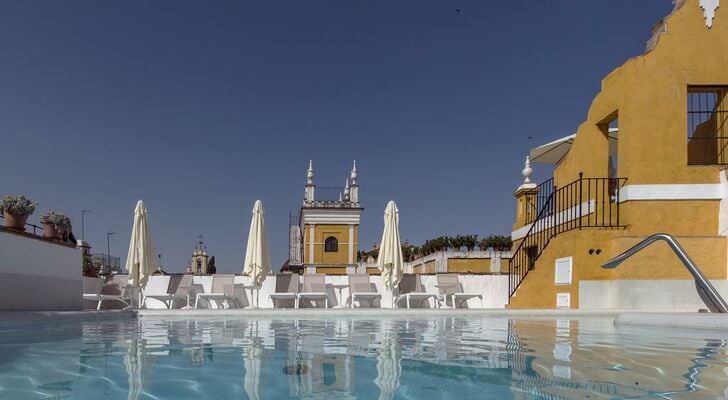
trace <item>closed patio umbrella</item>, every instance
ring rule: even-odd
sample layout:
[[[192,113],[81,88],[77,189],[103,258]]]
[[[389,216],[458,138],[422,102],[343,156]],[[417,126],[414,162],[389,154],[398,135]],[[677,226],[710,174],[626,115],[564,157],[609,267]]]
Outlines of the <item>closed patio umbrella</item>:
[[[128,253],[126,263],[126,269],[129,273],[129,284],[134,287],[143,288],[146,284],[149,278],[158,268],[157,259],[149,228],[147,216],[147,210],[143,201],[139,199],[134,212],[134,218]]]
[[[399,232],[399,215],[397,207],[394,201],[389,201],[385,210],[384,217],[384,229],[377,260],[377,267],[381,272],[384,286],[394,292],[402,278],[404,265]]]
[[[244,349],[244,364],[245,372],[243,386],[249,400],[258,400],[261,398],[260,393],[261,374],[263,349],[262,348],[261,340],[258,334],[258,321],[251,322],[250,345]],[[252,332],[252,325],[255,324],[255,332]]]
[[[391,400],[395,398],[396,391],[400,384],[401,370],[401,353],[397,333],[394,326],[390,320],[385,320],[382,322],[383,336],[377,359],[377,376],[374,383],[379,387],[380,391],[379,400]]]
[[[270,270],[270,258],[264,220],[264,209],[261,201],[257,200],[254,205],[252,218],[249,233],[245,257],[243,272],[251,277],[252,285],[256,290],[256,297],[258,296],[260,287]],[[256,298],[256,307],[259,301]]]
[[[128,392],[127,396],[128,400],[140,400],[144,385],[143,374],[143,363],[144,355],[143,342],[135,335],[128,343],[127,352],[124,356],[123,360],[128,379]]]

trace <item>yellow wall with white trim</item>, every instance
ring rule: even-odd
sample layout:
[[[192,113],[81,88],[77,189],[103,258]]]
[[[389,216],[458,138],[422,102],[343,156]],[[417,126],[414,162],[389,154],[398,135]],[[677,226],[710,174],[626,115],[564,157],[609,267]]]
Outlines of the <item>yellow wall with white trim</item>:
[[[313,264],[349,264],[349,246],[353,246],[352,252],[353,258],[352,264],[356,263],[356,257],[358,250],[358,225],[353,225],[353,243],[349,244],[349,232],[350,226],[347,224],[321,224],[314,226],[314,260]],[[310,264],[310,226],[306,225],[304,230],[303,239],[304,264]],[[338,252],[326,252],[324,247],[325,241],[329,237],[333,237],[337,239],[338,243]]]
[[[661,35],[655,48],[647,54],[630,59],[603,79],[601,92],[593,100],[586,119],[579,127],[572,148],[554,171],[555,185],[560,188],[577,179],[581,171],[585,177],[607,177],[609,150],[604,124],[617,116],[619,131],[617,176],[627,178],[626,185],[663,184],[714,184],[719,182],[719,166],[688,166],[687,161],[687,91],[689,85],[728,85],[728,57],[721,56],[728,53],[728,8],[718,8],[712,29],[706,28],[702,11],[697,0],[688,0],[666,19],[667,32]],[[535,270],[529,272],[509,306],[516,308],[554,308],[556,292],[571,292],[571,308],[578,308],[578,281],[582,279],[690,279],[689,275],[664,244],[654,245],[613,271],[600,269],[601,264],[650,234],[661,232],[674,234],[710,279],[728,279],[726,238],[718,235],[720,200],[709,200],[634,200],[621,203],[620,217],[626,228],[616,230],[576,230],[561,234],[552,239],[536,263]],[[572,286],[557,286],[553,283],[555,259],[566,256],[574,256]],[[603,250],[599,256],[587,256],[589,248],[599,248]],[[514,230],[523,226],[523,215],[517,215]]]

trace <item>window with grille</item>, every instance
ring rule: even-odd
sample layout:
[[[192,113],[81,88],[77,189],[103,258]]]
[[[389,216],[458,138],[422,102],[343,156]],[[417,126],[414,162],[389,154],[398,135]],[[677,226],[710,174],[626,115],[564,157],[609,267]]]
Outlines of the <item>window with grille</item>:
[[[338,240],[334,237],[328,237],[325,241],[325,252],[338,252]]]
[[[728,119],[728,111],[725,104],[725,98],[728,93],[728,86],[689,86],[687,96],[687,125],[688,147],[688,165],[728,165],[728,135],[726,123]]]

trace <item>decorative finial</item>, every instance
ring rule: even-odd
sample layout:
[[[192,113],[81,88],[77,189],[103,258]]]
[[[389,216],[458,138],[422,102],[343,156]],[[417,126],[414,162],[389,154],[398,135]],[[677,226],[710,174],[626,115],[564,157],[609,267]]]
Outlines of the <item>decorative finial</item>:
[[[354,160],[353,163],[353,168],[351,171],[350,177],[352,182],[352,185],[356,185],[357,184],[356,181],[358,177],[358,174],[356,166],[356,160]]]
[[[311,185],[313,184],[314,172],[312,164],[312,160],[309,160],[309,167],[307,171],[307,184]]]
[[[349,201],[350,188],[349,184],[349,180],[347,177],[346,181],[343,194],[343,198],[345,201]]]
[[[700,6],[704,11],[705,22],[708,29],[712,28],[713,20],[715,16],[716,11],[719,6],[720,0],[700,0],[699,3]]]
[[[524,176],[524,184],[528,184],[531,183],[530,176],[532,175],[533,171],[530,164],[530,158],[531,157],[527,156],[526,157],[524,168],[522,171],[522,175]]]

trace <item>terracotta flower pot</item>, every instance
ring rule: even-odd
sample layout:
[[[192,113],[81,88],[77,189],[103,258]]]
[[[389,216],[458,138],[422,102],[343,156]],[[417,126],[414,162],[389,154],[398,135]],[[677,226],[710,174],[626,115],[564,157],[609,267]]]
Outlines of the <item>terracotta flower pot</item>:
[[[28,216],[27,215],[23,216],[17,216],[9,214],[7,211],[4,211],[4,226],[9,229],[18,231],[23,232],[25,231],[25,224],[27,220]]]
[[[47,223],[43,223],[43,237],[46,239],[54,239],[52,240],[60,239],[61,235],[59,231],[56,228],[54,224]]]

